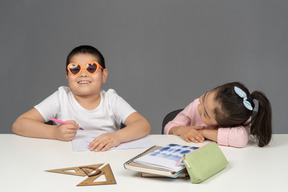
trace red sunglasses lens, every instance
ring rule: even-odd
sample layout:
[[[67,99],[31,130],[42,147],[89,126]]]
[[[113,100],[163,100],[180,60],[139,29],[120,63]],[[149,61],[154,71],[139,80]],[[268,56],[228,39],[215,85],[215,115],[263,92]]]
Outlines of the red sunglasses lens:
[[[96,63],[91,63],[93,64],[88,64],[86,65],[86,69],[89,73],[93,74],[97,69],[97,67],[98,67]]]
[[[70,72],[75,75],[78,74],[81,69],[81,66],[77,65],[70,65],[69,68]]]

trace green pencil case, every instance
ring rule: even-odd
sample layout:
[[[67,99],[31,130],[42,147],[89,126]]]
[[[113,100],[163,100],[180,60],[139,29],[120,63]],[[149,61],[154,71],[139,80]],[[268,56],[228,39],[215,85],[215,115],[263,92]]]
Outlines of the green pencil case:
[[[228,162],[226,158],[221,150],[215,142],[212,142],[190,153],[185,155],[183,159],[184,163],[190,177],[191,182],[194,183],[200,183],[214,175],[219,172],[227,166]]]

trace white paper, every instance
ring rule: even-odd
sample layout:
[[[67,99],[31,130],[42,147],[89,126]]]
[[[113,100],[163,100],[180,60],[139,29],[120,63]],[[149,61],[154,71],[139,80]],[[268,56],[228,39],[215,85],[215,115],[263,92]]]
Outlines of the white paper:
[[[86,134],[77,135],[72,141],[73,151],[77,152],[84,151],[89,151],[88,147],[91,141],[92,141],[103,133],[99,133],[101,134],[96,134],[92,135]],[[118,146],[110,149],[109,150],[131,149],[140,148],[147,148],[151,147],[155,145],[154,141],[151,139],[149,135],[148,136],[132,141],[124,143],[122,143]]]

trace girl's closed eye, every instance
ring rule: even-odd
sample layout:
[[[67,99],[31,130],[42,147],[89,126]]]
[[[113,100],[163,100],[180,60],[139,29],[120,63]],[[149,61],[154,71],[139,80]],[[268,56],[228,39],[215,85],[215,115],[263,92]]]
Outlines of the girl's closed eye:
[[[205,112],[203,115],[205,118],[209,118],[208,117]]]

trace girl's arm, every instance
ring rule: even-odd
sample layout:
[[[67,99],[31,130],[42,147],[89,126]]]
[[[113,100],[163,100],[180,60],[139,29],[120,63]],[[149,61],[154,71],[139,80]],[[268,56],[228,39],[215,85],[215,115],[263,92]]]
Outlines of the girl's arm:
[[[205,127],[203,126],[175,126],[170,129],[169,134],[171,134],[179,136],[184,140],[187,142],[202,143],[204,141],[204,137],[201,132]]]
[[[218,136],[218,130],[216,129],[202,129],[201,131],[200,129],[200,133],[204,136],[203,137],[212,141],[218,142],[217,138]]]
[[[193,105],[193,101],[192,103],[188,105],[185,109],[178,113],[178,115],[172,120],[167,123],[164,128],[164,134],[173,134],[175,135],[175,129],[177,129],[173,127],[188,126],[191,124],[191,120],[189,116],[189,114],[191,114],[194,112],[190,112],[195,108]],[[173,128],[174,130],[172,130]]]
[[[78,128],[78,126],[74,121],[70,121],[68,125],[51,125],[45,124],[45,121],[41,114],[39,113],[37,109],[33,108],[20,116],[16,119],[12,126],[12,131],[17,134],[20,135],[28,137],[41,138],[52,139],[56,139],[64,141],[68,141],[72,140],[75,136]]]
[[[249,140],[249,127],[239,126],[238,127],[226,128],[219,128],[218,130],[217,141],[219,145],[229,146],[234,147],[240,147],[238,148],[244,147],[246,146]]]
[[[247,128],[243,126],[237,126],[239,127],[228,128],[210,129],[206,129],[200,130],[200,131],[205,138],[216,142],[220,145],[227,146],[236,147],[240,147],[238,148],[244,147],[247,145],[249,138],[248,128]]]
[[[149,122],[141,115],[137,112],[135,112],[128,116],[128,117],[125,122],[126,127],[115,132],[101,135],[95,139],[90,143],[89,148],[92,151],[105,151],[112,147],[117,146],[121,143],[130,141],[138,139],[143,137],[149,134],[151,130],[151,126]]]

